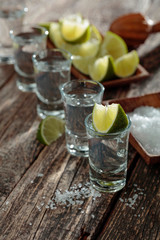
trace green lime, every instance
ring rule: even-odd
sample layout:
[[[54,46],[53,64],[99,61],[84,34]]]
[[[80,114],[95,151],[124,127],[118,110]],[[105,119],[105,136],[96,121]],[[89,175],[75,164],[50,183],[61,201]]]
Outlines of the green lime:
[[[46,22],[38,24],[42,27],[46,28],[48,31],[50,27],[50,24],[53,22]]]
[[[77,56],[73,56],[73,58],[72,63],[75,68],[79,71],[84,74],[89,75],[89,68],[88,68],[91,63],[94,62],[95,58],[96,57],[85,57]]]
[[[81,15],[77,14],[73,14],[75,15],[70,15],[60,20],[60,29],[62,36],[66,42],[73,43],[80,43],[84,42],[88,40],[90,36],[90,24],[88,20],[87,19],[83,19]]]
[[[104,37],[102,44],[101,43],[100,54],[101,56],[110,55],[115,59],[116,59],[122,56],[128,52],[128,49],[126,44],[124,40],[118,35],[110,31],[107,31],[105,36]]]
[[[99,82],[107,80],[113,79],[114,75],[115,77],[114,70],[114,63],[113,59],[110,55],[106,55],[106,56],[99,58],[97,58],[94,62],[90,64],[88,68],[89,70],[89,74],[92,79]]]
[[[123,78],[128,77],[132,75],[133,75],[136,70],[139,63],[139,57],[136,51],[137,50],[134,50],[122,56],[115,61],[115,74],[119,77]]]
[[[57,117],[52,116],[48,116],[40,122],[37,133],[37,139],[42,143],[46,145],[50,145],[52,142],[57,140],[64,132],[65,127],[64,129],[65,124],[64,120],[61,119]]]
[[[101,41],[102,40],[100,35],[94,26],[90,26],[91,34],[90,39],[87,41],[83,43],[75,44],[69,43],[64,40],[61,34],[60,27],[60,23],[54,22],[50,24],[49,33],[50,40],[54,43],[54,45],[58,48],[64,49],[70,52],[72,55],[84,57],[92,57],[96,56],[99,50],[100,45]]]
[[[124,111],[120,104],[112,104],[107,106],[103,106],[105,105],[95,103],[93,110],[92,115],[93,126],[95,130],[101,133],[115,133],[119,131],[124,130],[128,125],[128,119],[125,112]]]
[[[65,42],[61,35],[60,31],[60,27],[58,22],[53,22],[50,24],[49,31],[49,37],[50,39],[57,48],[62,48],[62,47],[65,43]]]

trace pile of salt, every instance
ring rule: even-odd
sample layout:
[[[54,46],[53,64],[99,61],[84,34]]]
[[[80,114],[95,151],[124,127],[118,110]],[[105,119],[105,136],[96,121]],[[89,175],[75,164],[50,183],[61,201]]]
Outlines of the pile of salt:
[[[82,205],[84,202],[84,200],[92,196],[94,201],[97,197],[101,197],[101,193],[100,193],[93,189],[89,182],[84,185],[83,187],[81,183],[80,182],[77,186],[76,184],[68,190],[62,191],[57,189],[53,198],[49,200],[47,206],[46,204],[46,208],[55,209],[56,209],[58,205],[64,206],[68,207],[76,205]]]
[[[130,118],[132,123],[131,132],[134,137],[139,141],[147,152],[154,155],[160,155],[160,108],[156,108],[149,106],[142,106],[137,108],[133,111],[134,112],[128,114]]]

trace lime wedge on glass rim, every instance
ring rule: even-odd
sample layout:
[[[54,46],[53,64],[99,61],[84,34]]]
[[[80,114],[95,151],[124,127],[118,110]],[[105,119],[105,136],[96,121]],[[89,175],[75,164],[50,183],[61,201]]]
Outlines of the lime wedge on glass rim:
[[[108,55],[105,56],[100,58],[98,58],[92,63],[90,63],[88,69],[90,77],[94,80],[99,82],[107,80],[109,80],[113,79],[115,75],[114,72],[114,62],[112,56]]]
[[[118,35],[110,31],[107,31],[104,37],[102,44],[101,43],[100,54],[102,56],[106,55],[110,55],[115,59],[116,59],[122,56],[128,52],[128,49],[126,44],[124,40]]]
[[[42,144],[49,145],[54,141],[55,141],[64,133],[65,125],[65,121],[57,117],[52,116],[48,116],[40,122],[37,133],[37,138]]]
[[[88,40],[90,36],[90,24],[88,20],[87,19],[83,19],[81,15],[79,14],[74,14],[63,18],[63,19],[60,20],[60,30],[63,38],[66,42],[73,43],[82,43]]]
[[[92,120],[93,126],[95,130],[101,133],[115,133],[124,130],[128,125],[128,119],[126,114],[120,104],[116,104],[114,103],[107,106],[103,106],[105,105],[95,103],[92,114]]]
[[[139,57],[137,52],[135,51],[137,50],[132,50],[132,51],[122,56],[115,61],[115,72],[117,76],[123,78],[128,77],[132,75],[133,75],[136,70],[139,63]]]

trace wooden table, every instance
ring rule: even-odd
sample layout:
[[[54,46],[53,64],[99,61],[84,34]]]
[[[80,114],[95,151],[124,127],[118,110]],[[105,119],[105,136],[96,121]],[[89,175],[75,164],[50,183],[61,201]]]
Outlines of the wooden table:
[[[100,239],[105,240],[137,240],[141,239],[146,240],[160,240],[160,165],[148,166],[130,144],[129,149],[127,183],[126,187],[122,190],[114,194],[102,194],[96,197],[91,196],[84,199],[82,204],[77,204],[73,206],[59,205],[47,207],[48,201],[55,196],[55,192],[59,189],[63,192],[67,190],[71,191],[72,186],[89,188],[85,184],[89,182],[88,173],[88,159],[75,157],[68,154],[65,147],[65,140],[64,135],[50,146],[45,146],[39,143],[36,139],[36,133],[40,120],[37,116],[36,109],[36,96],[32,93],[23,93],[18,90],[15,83],[16,77],[12,66],[1,66],[0,71],[0,190],[0,240],[42,240],[46,239],[55,240],[63,239],[68,240]],[[122,0],[121,1],[91,0],[62,0],[54,1],[36,0],[28,2],[29,10],[25,20],[27,22],[37,22],[57,19],[63,15],[75,12],[80,12],[99,28],[102,33],[107,30],[109,24],[113,18],[126,12],[136,10],[139,8],[135,1],[130,1],[130,5]],[[151,73],[151,77],[141,82],[132,84],[128,86],[109,89],[106,94],[106,100],[110,99],[137,96],[160,91],[160,33],[150,36],[147,40],[138,50],[141,60],[141,64]],[[153,4],[155,16],[160,5],[155,7]]]

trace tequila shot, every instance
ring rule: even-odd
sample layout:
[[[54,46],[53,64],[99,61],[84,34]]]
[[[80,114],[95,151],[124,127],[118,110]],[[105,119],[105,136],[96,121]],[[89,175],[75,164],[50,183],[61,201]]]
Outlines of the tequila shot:
[[[65,127],[66,147],[70,154],[77,156],[88,157],[89,150],[88,145],[88,140],[87,136],[84,122],[87,115],[91,113],[93,109],[94,103],[101,103],[103,97],[104,89],[103,85],[97,82],[90,80],[73,80],[61,86],[61,90],[62,98],[64,103],[65,115],[65,120],[66,122]]]
[[[125,186],[126,182],[127,167],[128,151],[128,143],[129,135],[131,124],[129,117],[128,118],[128,124],[127,128],[122,131],[114,133],[101,133],[94,130],[92,123],[92,113],[85,119],[85,124],[88,137],[89,145],[89,163],[90,167],[89,172],[90,180],[93,187],[99,191],[106,192],[115,192],[121,190]]]
[[[37,111],[38,115],[42,118],[44,118],[49,115],[55,116],[59,117],[63,119],[64,118],[64,114],[63,103],[61,97],[60,89],[59,88],[61,84],[65,83],[70,81],[70,74],[72,58],[72,55],[68,52],[64,50],[56,49],[49,49],[47,50],[41,51],[34,54],[32,59],[33,59],[35,74],[36,89],[36,93],[38,100],[37,107]]]
[[[16,27],[17,26],[19,26],[19,30],[20,30],[23,23],[23,21],[25,14],[28,10],[23,1],[19,0],[11,1],[13,0],[0,0],[0,63],[3,64],[13,64],[14,62],[14,51],[12,46],[12,42],[10,36],[10,30]]]
[[[17,86],[21,91],[30,92],[34,92],[36,86],[34,77],[34,69],[32,60],[32,56],[35,52],[46,49],[46,43],[48,32],[46,29],[37,25],[23,25],[22,29],[19,29],[19,27],[15,28],[9,32],[13,43],[14,53],[14,67],[17,74]]]

